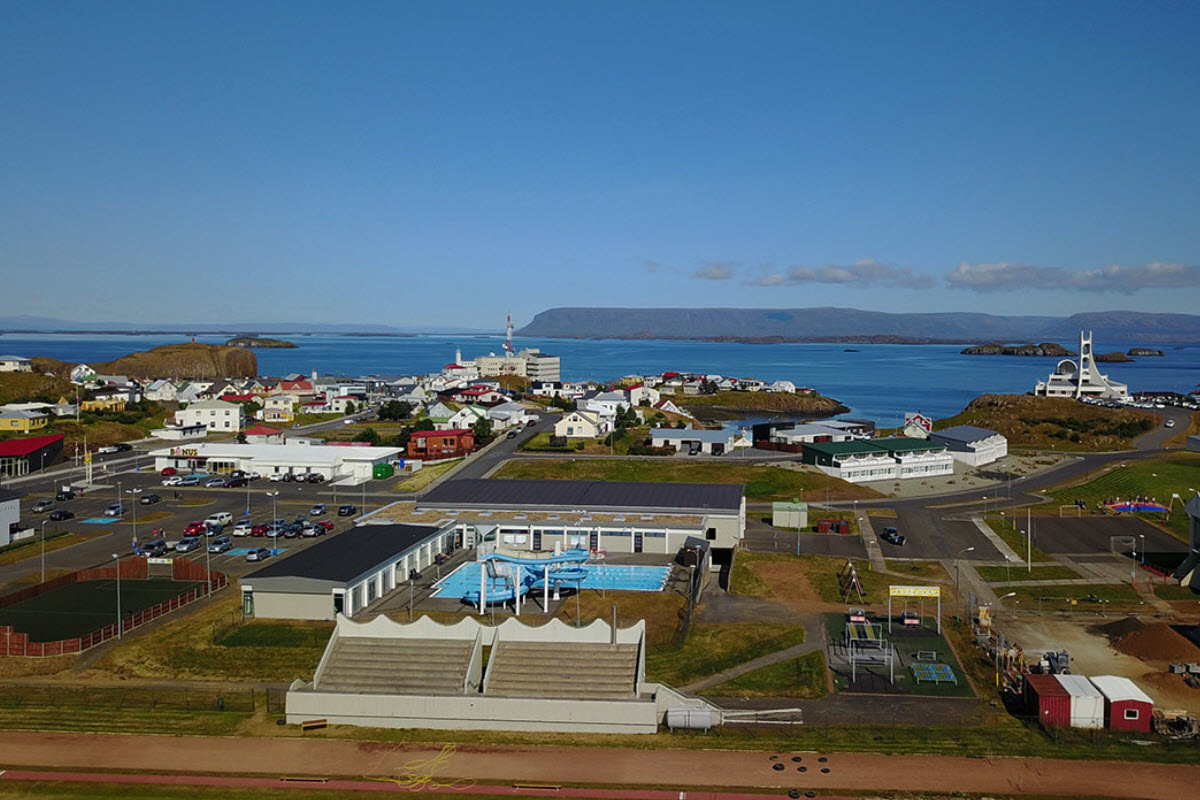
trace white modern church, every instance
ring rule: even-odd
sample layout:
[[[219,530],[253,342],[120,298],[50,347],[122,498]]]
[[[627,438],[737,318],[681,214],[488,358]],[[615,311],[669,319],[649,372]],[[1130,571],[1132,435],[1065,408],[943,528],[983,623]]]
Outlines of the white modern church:
[[[1110,399],[1122,399],[1128,397],[1128,386],[1111,380],[1105,375],[1100,373],[1096,367],[1093,355],[1091,331],[1086,333],[1081,330],[1078,363],[1070,359],[1064,359],[1059,362],[1054,372],[1044,381],[1039,381],[1035,387],[1034,394],[1038,396]]]

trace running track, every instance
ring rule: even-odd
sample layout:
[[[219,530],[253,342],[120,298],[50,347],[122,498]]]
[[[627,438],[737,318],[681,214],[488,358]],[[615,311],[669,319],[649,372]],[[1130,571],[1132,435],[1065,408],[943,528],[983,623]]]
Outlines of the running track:
[[[112,779],[192,782],[222,775],[254,776],[280,787],[279,776],[328,777],[339,781],[317,785],[337,789],[345,778],[355,784],[365,778],[388,789],[501,794],[514,783],[572,784],[599,789],[612,786],[712,790],[754,787],[778,798],[788,789],[827,791],[846,790],[1000,794],[1077,795],[1178,800],[1181,787],[1200,785],[1200,766],[1023,758],[978,759],[929,756],[890,756],[871,754],[829,754],[823,763],[815,753],[774,753],[714,750],[710,751],[465,746],[445,752],[428,746],[322,739],[259,739],[90,735],[0,732],[0,767],[13,770],[34,769],[76,771],[111,770],[117,773],[146,773],[140,776],[114,775]],[[640,791],[575,795],[568,796],[679,800],[679,792]],[[186,764],[193,775],[159,777],[164,764]],[[558,794],[523,790],[516,795]],[[707,795],[687,794],[693,800]]]

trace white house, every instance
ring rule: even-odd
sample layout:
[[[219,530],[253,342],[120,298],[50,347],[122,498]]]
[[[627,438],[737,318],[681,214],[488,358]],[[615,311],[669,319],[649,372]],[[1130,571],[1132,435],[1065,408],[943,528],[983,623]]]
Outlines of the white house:
[[[689,418],[693,418],[693,414],[678,406],[669,399],[661,399],[653,405],[655,409],[666,412],[676,414]]]
[[[96,371],[86,364],[79,364],[72,368],[70,372],[70,380],[75,383],[81,383],[85,382],[96,375]]]
[[[452,414],[447,421],[435,422],[435,430],[456,430],[471,429],[478,421],[488,419],[487,409],[481,406],[469,405]]]
[[[929,441],[944,444],[950,454],[955,460],[971,466],[979,466],[991,463],[1007,455],[1007,438],[994,431],[967,425],[959,425],[929,434]]]
[[[767,389],[767,391],[777,393],[787,393],[792,394],[796,393],[796,386],[793,382],[785,380],[776,380]]]
[[[294,418],[294,406],[298,399],[294,395],[282,394],[274,394],[265,397],[263,407],[258,413],[259,418],[265,422],[292,422]]]
[[[492,423],[495,430],[502,430],[524,426],[532,417],[526,409],[518,403],[508,402],[487,409],[487,417]]]
[[[354,413],[364,407],[365,403],[361,398],[349,395],[340,395],[327,400],[327,405],[332,412],[340,414]]]
[[[660,393],[655,389],[642,385],[628,386],[625,391],[630,405],[636,407],[644,404],[652,406],[660,401]]]
[[[760,380],[752,378],[741,378],[737,380],[736,389],[740,391],[755,392],[759,392],[765,390],[766,384]]]
[[[196,402],[176,412],[177,425],[185,427],[200,424],[205,425],[210,431],[229,432],[235,433],[241,431],[244,426],[243,410],[241,405],[218,400],[206,400]]]
[[[176,402],[178,398],[178,388],[172,381],[165,379],[154,380],[146,389],[145,394],[146,399],[155,402]]]
[[[591,411],[577,410],[568,413],[555,423],[555,436],[571,439],[578,439],[597,438],[608,434],[612,429],[612,423],[611,419]]]
[[[439,400],[429,406],[426,411],[428,418],[435,423],[435,430],[437,424],[449,420],[456,412]]]
[[[720,455],[732,450],[738,432],[730,430],[711,430],[656,428],[650,431],[651,444],[655,447],[674,447],[677,452],[700,452],[712,455]]]
[[[10,355],[0,356],[0,372],[32,372],[32,367],[31,360],[25,357]]]
[[[625,392],[617,391],[611,391],[598,394],[592,397],[584,399],[577,404],[582,409],[602,414],[606,416],[615,416],[619,408],[630,408],[631,404]]]

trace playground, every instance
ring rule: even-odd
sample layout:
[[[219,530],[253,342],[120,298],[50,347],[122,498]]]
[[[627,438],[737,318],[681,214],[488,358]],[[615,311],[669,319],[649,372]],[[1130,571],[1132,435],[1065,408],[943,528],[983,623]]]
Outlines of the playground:
[[[12,626],[15,631],[28,634],[30,642],[48,642],[81,637],[115,623],[118,581],[110,579],[75,582],[21,601],[0,609],[0,625]],[[173,580],[164,578],[134,579],[120,579],[120,600],[123,617],[128,617],[198,587],[203,587],[203,582]]]

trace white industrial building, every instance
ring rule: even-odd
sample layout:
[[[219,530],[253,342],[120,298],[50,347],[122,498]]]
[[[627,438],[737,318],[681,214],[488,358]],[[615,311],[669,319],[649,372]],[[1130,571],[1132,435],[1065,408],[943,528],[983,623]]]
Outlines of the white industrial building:
[[[10,544],[12,540],[12,534],[19,527],[20,515],[20,494],[6,490],[0,488],[0,547]]]
[[[738,436],[736,431],[723,429],[717,430],[662,428],[655,428],[650,431],[651,444],[655,447],[672,447],[678,452],[691,452],[695,450],[708,455],[720,455],[731,451]]]
[[[966,425],[961,425],[930,433],[929,441],[945,445],[952,458],[969,466],[976,467],[988,464],[1007,456],[1007,438],[993,430]]]
[[[408,582],[410,570],[420,571],[432,565],[436,555],[447,551],[452,543],[452,532],[440,526],[402,524],[392,525],[360,524],[335,537],[323,540],[286,558],[271,562],[241,579],[243,614],[260,618],[315,620],[332,620],[338,614],[353,615]]]
[[[788,428],[775,429],[771,432],[770,439],[772,443],[787,445],[801,445],[814,442],[837,442],[848,441],[856,437],[851,432],[841,427],[836,427],[820,423],[801,423]]]
[[[277,473],[300,475],[317,473],[330,480],[346,479],[356,483],[371,479],[374,466],[382,464],[393,464],[401,457],[401,449],[391,447],[312,445],[295,443],[269,444],[209,443],[205,442],[152,451],[157,470],[170,467],[183,471],[198,471],[221,474],[239,470],[267,476]]]

